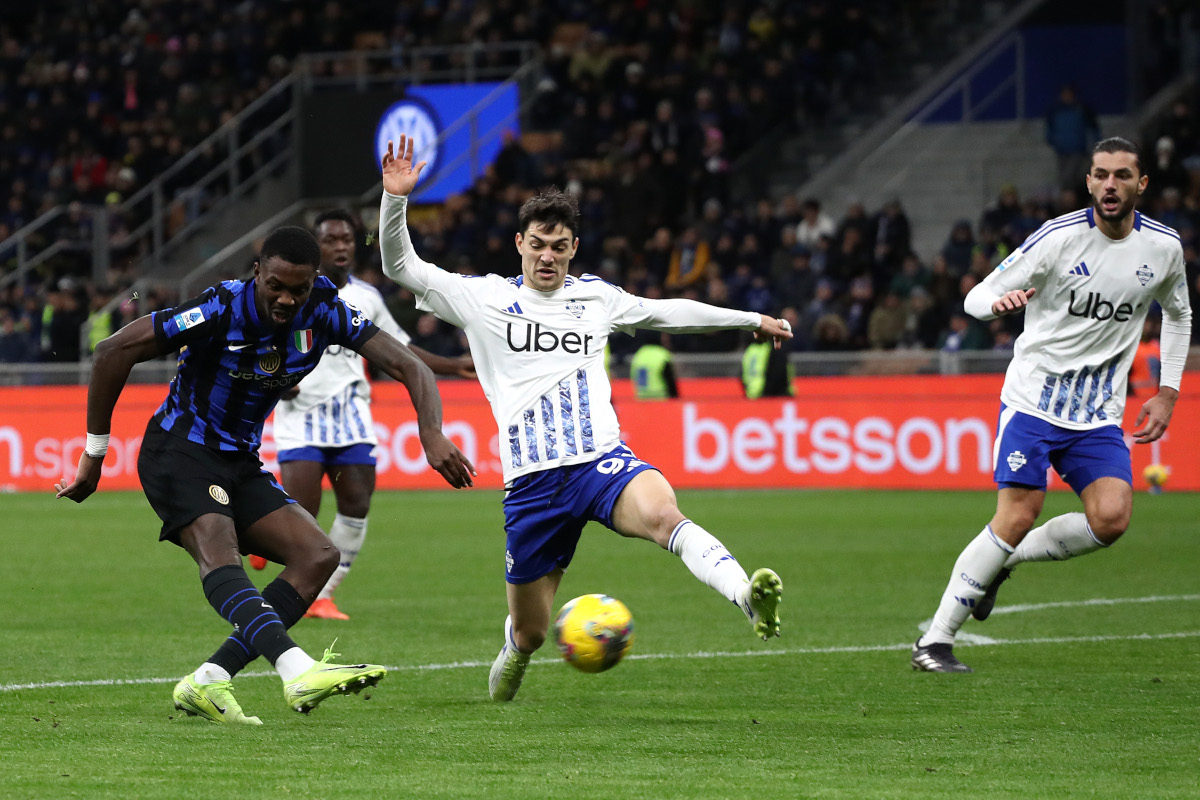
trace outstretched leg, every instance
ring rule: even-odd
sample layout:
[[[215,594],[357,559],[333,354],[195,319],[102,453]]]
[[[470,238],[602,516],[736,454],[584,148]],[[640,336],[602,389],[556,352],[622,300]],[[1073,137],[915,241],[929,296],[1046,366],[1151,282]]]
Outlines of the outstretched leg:
[[[679,556],[695,577],[739,607],[751,622],[756,634],[763,638],[779,634],[778,606],[782,591],[782,583],[772,570],[760,569],[750,579],[737,560],[716,537],[681,513],[673,490],[666,478],[657,470],[646,470],[636,475],[622,491],[613,508],[612,518],[613,528],[622,535],[650,540]]]

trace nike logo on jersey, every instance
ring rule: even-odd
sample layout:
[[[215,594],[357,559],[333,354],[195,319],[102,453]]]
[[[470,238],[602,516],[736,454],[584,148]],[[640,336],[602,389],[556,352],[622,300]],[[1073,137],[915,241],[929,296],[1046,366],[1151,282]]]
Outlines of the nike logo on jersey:
[[[232,352],[237,352],[245,348],[250,346],[250,343],[242,343],[240,344],[232,344],[228,345],[228,350]]]

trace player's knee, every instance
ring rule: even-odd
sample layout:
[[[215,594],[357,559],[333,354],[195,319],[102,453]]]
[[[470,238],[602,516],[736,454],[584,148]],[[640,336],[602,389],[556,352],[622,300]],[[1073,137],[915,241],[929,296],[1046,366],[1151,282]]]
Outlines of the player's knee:
[[[1128,528],[1131,518],[1131,509],[1128,505],[1117,503],[1101,505],[1088,514],[1088,523],[1094,536],[1101,542],[1106,545],[1114,542],[1122,536]]]
[[[318,576],[324,581],[328,579],[338,567],[341,557],[340,551],[330,541],[322,546],[313,550],[310,558],[313,573]]]

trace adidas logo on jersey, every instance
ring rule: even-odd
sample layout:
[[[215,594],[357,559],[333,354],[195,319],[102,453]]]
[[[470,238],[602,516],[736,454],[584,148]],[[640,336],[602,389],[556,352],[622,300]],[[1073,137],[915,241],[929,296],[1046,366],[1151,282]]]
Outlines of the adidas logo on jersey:
[[[1068,274],[1071,275],[1090,277],[1090,272],[1085,262],[1081,262],[1081,263],[1069,271]]]

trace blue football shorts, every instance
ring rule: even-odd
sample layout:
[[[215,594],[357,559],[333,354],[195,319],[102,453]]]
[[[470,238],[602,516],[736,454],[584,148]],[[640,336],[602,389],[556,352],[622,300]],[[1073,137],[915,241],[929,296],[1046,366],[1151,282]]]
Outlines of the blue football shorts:
[[[308,461],[320,463],[326,466],[349,465],[366,465],[375,466],[377,462],[374,455],[375,445],[368,443],[359,443],[347,446],[329,447],[306,446],[279,451],[276,456],[279,463],[298,461]]]
[[[516,478],[507,489],[504,504],[506,539],[506,581],[515,584],[529,583],[571,563],[583,526],[593,519],[612,529],[612,510],[621,492],[636,475],[656,468],[636,457],[623,443],[594,461],[531,473]]]
[[[1116,477],[1132,485],[1131,455],[1119,425],[1110,425],[1084,430],[1065,429],[1038,417],[1009,408],[1002,402],[993,453],[994,479],[1000,488],[1029,488],[1045,490],[1047,486],[1046,471],[1051,466],[1077,494],[1097,479],[1103,477]]]

